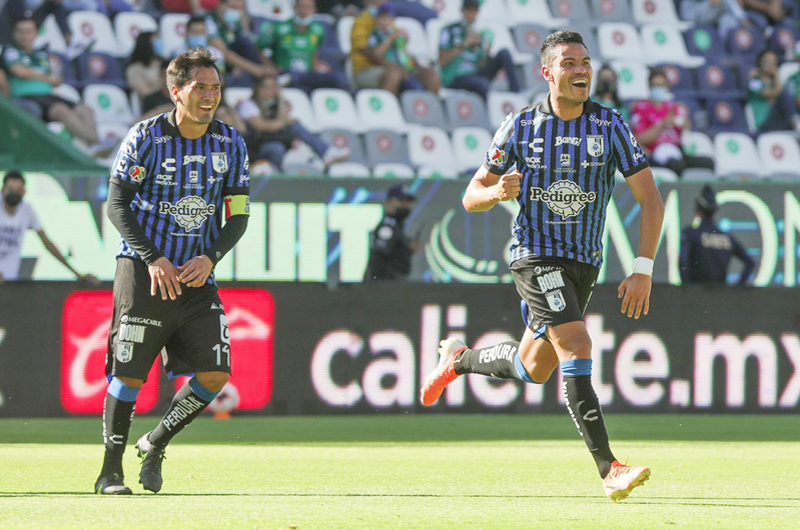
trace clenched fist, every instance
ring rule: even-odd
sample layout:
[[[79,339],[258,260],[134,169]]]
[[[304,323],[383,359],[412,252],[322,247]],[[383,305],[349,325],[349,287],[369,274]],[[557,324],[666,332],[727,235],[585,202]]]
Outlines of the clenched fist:
[[[517,197],[520,191],[520,180],[522,176],[519,171],[514,171],[514,172],[502,175],[495,186],[495,197],[502,201],[510,200]]]

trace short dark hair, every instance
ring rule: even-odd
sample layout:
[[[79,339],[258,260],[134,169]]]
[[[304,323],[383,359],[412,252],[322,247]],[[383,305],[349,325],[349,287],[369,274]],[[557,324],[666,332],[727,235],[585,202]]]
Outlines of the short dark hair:
[[[654,78],[660,76],[665,78],[669,83],[669,78],[665,70],[661,68],[652,68],[650,71],[648,81],[649,84],[652,84]]]
[[[560,44],[579,44],[588,50],[582,36],[579,32],[565,30],[561,30],[548,35],[542,44],[540,50],[541,63],[544,65],[550,65],[554,56],[553,48]]]
[[[206,24],[206,22],[205,17],[196,15],[194,15],[187,21],[186,26],[187,28],[192,25],[200,23],[204,25]]]
[[[170,86],[174,85],[181,89],[195,77],[201,68],[213,68],[218,74],[221,81],[221,75],[219,75],[219,70],[216,64],[217,60],[210,51],[204,48],[198,47],[181,54],[174,58],[169,64],[167,71],[167,85]]]
[[[12,29],[16,29],[16,26],[21,23],[26,22],[32,22],[37,29],[38,30],[39,25],[36,21],[32,16],[24,16],[15,20]]]
[[[10,180],[14,179],[21,180],[24,185],[25,183],[25,179],[22,174],[19,170],[13,169],[15,170],[10,170],[4,175],[3,182],[4,187],[8,182]]]

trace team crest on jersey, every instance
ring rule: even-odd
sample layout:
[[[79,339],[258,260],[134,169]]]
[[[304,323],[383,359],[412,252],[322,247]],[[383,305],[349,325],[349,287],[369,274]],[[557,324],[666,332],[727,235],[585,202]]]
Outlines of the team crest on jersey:
[[[229,167],[228,162],[227,153],[223,152],[216,152],[211,154],[212,160],[212,165],[215,171],[221,173],[227,172]]]
[[[127,363],[132,360],[134,345],[132,342],[128,342],[118,341],[117,347],[115,356],[117,361],[121,363]]]
[[[496,147],[493,147],[489,154],[489,164],[498,167],[502,167],[505,163],[507,158],[507,154],[502,150]]]
[[[604,135],[587,135],[587,150],[590,155],[594,157],[598,157],[604,154]]]
[[[546,293],[546,299],[551,310],[557,312],[563,311],[566,307],[566,302],[562,294],[561,290],[557,290],[557,291]]]

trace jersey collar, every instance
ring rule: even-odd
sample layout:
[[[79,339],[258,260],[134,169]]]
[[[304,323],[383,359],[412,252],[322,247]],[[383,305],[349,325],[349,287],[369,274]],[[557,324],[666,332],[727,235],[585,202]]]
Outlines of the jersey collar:
[[[177,108],[175,108],[166,114],[166,118],[163,127],[165,134],[167,134],[180,139],[182,136],[178,128],[175,117]],[[221,129],[218,120],[214,119],[210,124],[205,134],[214,133],[221,134]]]
[[[542,101],[540,107],[540,111],[547,114],[554,114],[550,104],[550,95],[549,91],[547,95]],[[584,104],[582,115],[590,114],[597,110],[597,105],[592,99],[588,99]]]

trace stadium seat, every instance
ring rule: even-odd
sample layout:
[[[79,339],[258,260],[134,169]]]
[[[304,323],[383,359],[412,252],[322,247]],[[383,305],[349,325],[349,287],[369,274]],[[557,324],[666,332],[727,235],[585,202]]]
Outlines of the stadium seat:
[[[524,96],[519,93],[490,91],[487,100],[487,106],[489,117],[489,123],[492,129],[496,129],[499,127],[508,114],[515,110],[520,109],[529,105],[529,100]]]
[[[599,60],[604,62],[607,60],[603,56],[600,49],[599,42],[596,35],[597,33],[596,28],[592,27],[590,23],[574,23],[570,26],[572,30],[577,31],[581,34],[588,51],[593,60],[593,65],[597,66],[595,61]]]
[[[688,29],[684,34],[684,38],[687,51],[690,55],[705,57],[706,59],[721,60],[726,57],[725,50],[721,39],[715,27],[711,25],[697,25]]]
[[[433,169],[448,175],[455,173],[455,160],[451,143],[449,137],[442,129],[430,127],[416,127],[410,130],[408,137],[408,146],[411,164],[415,166]]]
[[[660,64],[656,66],[662,69],[667,76],[670,86],[670,91],[678,97],[696,97],[697,93],[697,89],[690,71],[682,66],[674,64]]]
[[[417,175],[420,179],[455,179],[459,177],[458,173],[453,166],[446,167],[444,166],[422,166],[418,168]]]
[[[223,89],[223,98],[225,103],[232,108],[236,108],[241,101],[252,98],[253,90],[252,88],[235,87],[227,87]]]
[[[97,125],[98,135],[101,141],[112,138],[114,139],[121,140],[125,138],[130,129],[130,127],[121,123],[115,123],[100,123]]]
[[[428,91],[406,90],[401,95],[401,103],[405,119],[410,124],[414,124],[439,127],[447,129],[447,123],[441,101],[436,95]]]
[[[511,19],[509,13],[507,5],[505,0],[482,0],[476,22],[477,26],[482,26],[489,24],[499,23],[507,26]]]
[[[730,32],[727,38],[726,47],[728,54],[733,56],[737,62],[741,61],[741,57],[747,57],[753,60],[758,53],[767,46],[764,38],[760,31],[753,27],[746,27],[742,26]]]
[[[618,95],[624,101],[643,99],[649,97],[649,71],[646,65],[640,61],[618,61],[610,62],[618,77]]]
[[[349,131],[342,129],[329,129],[321,133],[322,139],[335,147],[350,150],[351,155],[346,161],[369,165],[367,157],[361,140],[359,136]]]
[[[593,20],[600,23],[609,22],[623,22],[635,25],[635,22],[627,0],[591,0],[591,6],[593,14]]]
[[[82,103],[81,93],[73,86],[65,83],[62,83],[55,87],[54,86],[53,94],[63,98],[73,103]]]
[[[456,162],[456,170],[460,173],[471,173],[483,164],[486,151],[490,148],[492,140],[492,135],[483,128],[475,127],[463,127],[454,130],[452,134],[452,141]]]
[[[588,6],[587,0],[548,0],[551,13],[557,17],[567,19],[569,24],[578,23],[583,23],[594,20]]]
[[[700,98],[733,99],[739,99],[745,97],[745,91],[739,87],[736,76],[729,68],[721,64],[714,63],[710,63],[701,67],[696,70],[699,94]]]
[[[141,103],[140,99],[138,95],[135,91],[131,91],[129,95],[129,104],[133,115],[135,120],[142,115],[141,107]]]
[[[693,24],[681,21],[677,14],[673,0],[632,0],[631,5],[634,19],[639,26],[651,23],[667,24],[679,27],[681,29],[686,29]]]
[[[677,64],[690,68],[697,67],[705,63],[705,58],[689,55],[685,47],[683,35],[677,27],[661,23],[645,24],[641,29],[641,39],[644,46],[646,60],[650,65],[667,62]]]
[[[657,183],[675,183],[679,181],[678,175],[673,171],[667,168],[663,167],[652,167],[652,172],[655,179]]]
[[[294,15],[293,4],[290,0],[246,0],[246,9],[248,14],[278,20],[287,20]]]
[[[449,92],[448,96],[443,98],[447,115],[448,130],[453,130],[459,127],[482,127],[488,130],[490,127],[488,115],[484,100],[476,94],[471,92],[459,90]]]
[[[508,49],[515,64],[529,64],[535,59],[532,55],[520,52],[516,47],[510,31],[507,25],[495,23],[487,24],[480,25],[480,29],[482,33],[487,33],[492,42],[491,47],[492,53],[495,53],[502,49]]]
[[[322,129],[312,110],[311,104],[307,95],[303,90],[290,88],[282,88],[281,95],[288,104],[290,109],[290,115],[311,132],[318,132]]]
[[[701,132],[693,130],[683,130],[681,136],[682,151],[689,156],[701,156],[715,159],[715,150],[714,145],[710,137]]]
[[[352,49],[351,42],[351,34],[354,21],[354,17],[350,16],[346,16],[339,19],[336,26],[336,30],[339,47],[345,55],[350,53]]]
[[[550,8],[546,0],[508,0],[509,20],[516,24],[523,23],[530,23],[535,24],[552,29],[566,27],[570,21],[566,18],[554,17]]]
[[[461,9],[462,5],[462,0],[421,0],[421,3],[433,10],[438,14],[438,18],[433,20],[439,20],[446,24],[448,24],[460,20],[462,17]]]
[[[84,86],[89,84],[96,83],[113,84],[123,89],[127,89],[127,84],[123,77],[119,62],[113,57],[107,54],[92,51],[82,53],[77,59],[77,66],[79,78],[81,82]]]
[[[34,47],[38,49],[46,48],[50,52],[65,53],[67,49],[67,43],[55,19],[53,14],[47,16],[44,20],[34,43]]]
[[[51,51],[48,52],[48,57],[52,74],[61,77],[63,82],[77,88],[81,86],[79,79],[72,64],[65,55]]]
[[[791,76],[795,75],[796,73],[800,71],[800,63],[796,62],[785,62],[780,66],[779,71],[779,77],[782,84],[785,84]]]
[[[738,100],[731,100],[719,99],[721,100],[707,99],[706,105],[708,120],[708,125],[705,132],[711,136],[713,136],[720,132],[732,132],[746,134],[750,131],[746,120],[742,103]]]
[[[344,128],[353,132],[362,132],[363,128],[353,100],[349,93],[339,89],[316,89],[312,94],[311,98],[312,108],[321,128],[323,129],[332,128]]]
[[[105,15],[98,12],[82,11],[73,11],[68,16],[68,24],[73,36],[81,41],[93,42],[91,49],[94,52],[103,52],[116,57],[122,57],[126,55],[119,45],[112,29],[109,18]]]
[[[524,85],[527,90],[532,91],[536,93],[549,90],[549,85],[546,79],[543,77],[541,61],[532,61],[532,62],[523,66],[523,75]]]
[[[603,23],[598,28],[598,41],[600,53],[605,60],[626,60],[645,61],[644,48],[639,33],[633,25],[622,23]]]
[[[397,99],[393,93],[380,89],[362,89],[356,95],[356,105],[362,124],[367,130],[376,129],[386,129],[401,133],[406,133],[408,127]]]
[[[386,130],[373,130],[367,132],[364,136],[364,143],[370,167],[374,167],[382,163],[392,163],[409,164],[409,156],[407,142],[403,136],[392,131]]]
[[[419,64],[423,66],[429,66],[438,60],[438,48],[434,51],[429,44],[428,37],[424,27],[418,20],[410,17],[397,17],[395,20],[395,25],[406,32],[408,36],[407,48],[406,49],[409,54],[416,59]]]
[[[129,126],[133,124],[134,117],[130,108],[127,96],[123,90],[117,86],[105,84],[93,84],[85,87],[83,91],[83,100],[86,105],[93,109],[95,117],[96,123],[117,123],[124,124]]]
[[[537,24],[527,22],[513,26],[512,31],[516,48],[521,52],[529,54],[534,58],[535,62],[539,62],[540,48],[543,41],[551,32],[547,27]]]
[[[786,57],[795,57],[795,52],[797,44],[800,40],[800,28],[795,26],[795,22],[786,19],[781,23],[774,26],[773,31],[768,42],[769,48],[776,52],[780,60]]]
[[[681,95],[675,99],[676,104],[683,107],[684,115],[688,115],[690,118],[693,130],[700,131],[705,131],[708,124],[708,117],[705,109],[696,98]]]
[[[191,15],[178,13],[170,13],[162,15],[159,22],[160,34],[163,41],[165,53],[169,56],[175,55],[185,48],[186,23],[187,23]]]
[[[153,17],[146,13],[142,12],[121,12],[114,19],[114,27],[117,41],[121,52],[121,56],[126,57],[130,55],[134,47],[138,35],[143,32],[158,32],[158,23]]]
[[[782,132],[762,133],[757,140],[757,145],[760,157],[764,167],[764,173],[768,176],[774,178],[781,178],[800,179],[800,147],[793,134]]]
[[[444,21],[440,19],[431,19],[426,23],[425,27],[428,38],[429,45],[436,57],[436,62],[438,63],[439,46],[442,36],[442,29],[451,22]]]
[[[755,144],[750,136],[741,133],[721,132],[715,136],[714,140],[716,157],[715,169],[718,176],[728,178],[734,178],[743,176],[752,177],[759,177],[763,175],[763,167]]]
[[[409,178],[414,178],[416,175],[414,169],[406,164],[394,163],[382,163],[375,166],[373,170],[373,174],[374,178],[400,178],[404,179]]]
[[[370,178],[372,175],[368,167],[363,164],[355,162],[346,161],[333,164],[329,167],[327,173],[329,177],[338,178]]]

